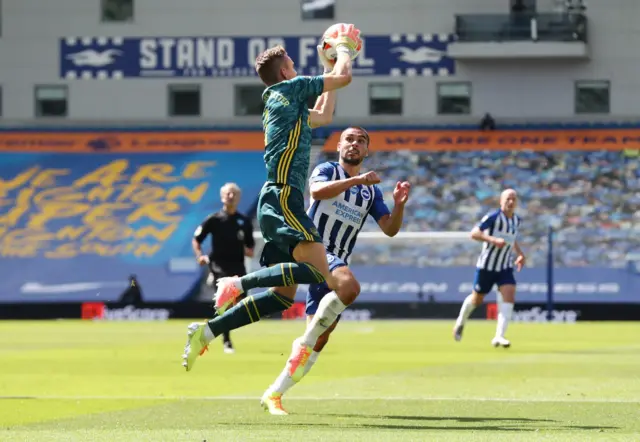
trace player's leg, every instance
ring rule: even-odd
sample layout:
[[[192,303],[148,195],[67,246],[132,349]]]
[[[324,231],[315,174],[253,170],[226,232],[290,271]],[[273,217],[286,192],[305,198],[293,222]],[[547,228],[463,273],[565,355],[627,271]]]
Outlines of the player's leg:
[[[340,319],[340,315],[336,320],[317,340],[307,364],[304,369],[303,377],[307,375],[315,363],[316,363],[320,353],[328,343],[330,336],[336,328]],[[308,324],[312,321],[314,316],[312,315],[307,318],[307,322]]]
[[[224,353],[231,354],[235,353],[235,349],[231,340],[231,331],[226,331],[222,333],[223,349]],[[243,294],[235,300],[234,305],[240,302],[246,298],[246,294]]]
[[[265,392],[262,398],[261,403],[264,409],[272,414],[277,415],[289,414],[284,409],[282,405],[282,398],[285,393],[297,383],[291,376],[292,368],[292,360],[299,345],[296,340],[293,345],[293,354],[287,361],[281,373]],[[331,292],[326,283],[309,285],[306,302],[307,324],[309,325],[318,309],[319,304],[324,296]],[[319,356],[319,352],[324,346],[328,340],[329,335],[337,325],[338,319],[318,339],[310,355],[306,364],[303,368],[303,376],[307,374]]]
[[[218,317],[208,322],[211,333],[214,337],[226,332],[257,321],[262,317],[283,311],[291,307],[298,286],[288,284],[279,286],[257,294],[249,296],[232,308],[228,310]],[[292,259],[290,255],[282,250],[280,246],[273,242],[267,242],[263,249],[260,261],[262,266],[280,267],[283,261]],[[208,331],[206,337],[211,337]]]
[[[203,354],[212,340],[224,333],[258,321],[265,316],[288,309],[293,303],[297,286],[275,287],[259,294],[248,296],[223,314],[203,323],[191,323],[188,327],[188,337],[183,356],[183,365],[188,372],[192,369],[198,356]]]
[[[234,306],[223,314],[207,322],[209,330],[205,332],[205,337],[211,340],[227,332],[258,321],[263,317],[286,310],[292,306],[297,288],[297,286],[288,286],[284,287],[276,287],[257,294],[248,296]]]
[[[288,360],[280,374],[269,388],[264,392],[261,403],[264,409],[274,415],[288,414],[284,409],[282,405],[282,398],[287,391],[298,383],[301,379],[296,381],[292,378],[291,373],[290,360]],[[339,318],[326,330],[324,334],[319,337],[308,360],[303,372],[303,378],[309,372],[317,360],[322,350],[328,342],[330,334],[334,331],[339,321]],[[307,324],[313,319],[313,315],[307,316]]]
[[[330,276],[321,239],[312,221],[304,210],[304,199],[302,193],[288,186],[274,186],[263,187],[258,205],[258,219],[261,230],[266,242],[280,248],[282,252],[289,255],[289,259],[279,261],[279,265],[261,269],[239,278],[225,278],[219,282],[216,294],[216,308],[222,311],[229,305],[232,299],[253,288],[317,283],[325,281]]]
[[[502,299],[498,304],[498,312],[496,334],[492,341],[492,345],[496,346],[501,346],[506,348],[510,347],[510,341],[505,338],[506,331],[513,312],[515,299],[516,285],[513,275],[513,271],[506,270],[501,273],[500,281],[498,283],[498,289]]]
[[[326,283],[309,285],[306,300],[307,327],[310,324],[318,310],[319,305],[324,296],[331,292]],[[268,390],[274,391],[283,394],[292,386],[297,383],[291,379],[289,362],[288,360],[281,374]],[[303,377],[308,372],[317,358],[317,352],[321,350],[328,340],[328,336],[338,323],[337,319],[317,340],[310,357],[308,363],[305,367],[303,373]]]
[[[229,276],[220,271],[215,271],[210,264],[209,270],[209,274],[206,280],[206,286],[213,289],[214,293],[215,291],[216,281],[223,277]],[[234,348],[230,336],[230,332],[223,332],[223,351],[228,354],[234,353]]]
[[[290,374],[293,380],[297,382],[304,376],[304,371],[318,338],[333,324],[346,307],[346,306],[335,291],[331,291],[321,298],[318,304],[318,308],[313,318],[308,324],[302,337],[295,340],[293,344],[293,351],[289,361],[290,367]],[[339,292],[343,293],[342,298],[346,300],[350,304],[358,295],[360,290],[360,286],[348,267],[344,266],[336,269],[331,273]]]
[[[218,311],[219,316],[212,319],[205,324],[192,324],[194,331],[190,328],[188,333],[190,341],[194,340],[194,336],[198,335],[198,341],[192,345],[196,347],[205,346],[214,338],[234,329],[259,321],[262,317],[286,310],[291,307],[298,285],[287,285],[270,289],[264,292],[249,296],[222,314]],[[290,254],[283,252],[279,246],[272,242],[267,242],[263,249],[260,262],[264,266],[279,266],[282,261],[291,259]],[[185,365],[190,370],[197,356],[191,353],[191,348],[188,343],[189,350],[184,353]],[[203,327],[201,334],[195,331],[199,326]],[[230,298],[230,303],[234,303],[236,296]]]
[[[318,339],[336,320],[343,311],[356,299],[360,292],[360,285],[351,271],[341,259],[331,255],[326,255],[332,258],[332,268],[331,277],[333,278],[334,290],[327,293],[321,297],[316,311],[313,318],[308,324],[305,333],[302,337],[302,342],[308,346],[313,347]],[[327,286],[330,287],[327,280]]]
[[[474,280],[472,293],[465,298],[461,307],[460,311],[453,329],[453,336],[456,341],[461,341],[464,327],[468,319],[474,310],[483,303],[484,298],[491,290],[494,284],[494,277],[492,272],[477,269]]]

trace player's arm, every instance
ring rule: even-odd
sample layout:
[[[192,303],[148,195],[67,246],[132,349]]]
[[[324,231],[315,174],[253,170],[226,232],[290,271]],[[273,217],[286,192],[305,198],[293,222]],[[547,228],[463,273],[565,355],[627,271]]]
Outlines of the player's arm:
[[[314,108],[310,110],[310,126],[314,128],[327,125],[332,122],[335,109],[335,103],[336,95],[335,91],[329,91],[320,95],[316,101]]]
[[[324,200],[333,198],[343,193],[348,189],[354,186],[362,184],[367,185],[377,184],[380,180],[375,172],[371,171],[357,176],[339,180],[333,180],[334,168],[326,163],[315,168],[310,179],[310,195],[315,200]]]
[[[336,101],[335,91],[341,83],[343,78],[345,85],[352,80],[346,78],[351,76],[351,68],[343,64],[340,65],[340,74],[335,75],[337,64],[327,59],[320,45],[317,48],[319,58],[324,68],[324,74],[322,78],[323,86],[322,84],[323,91],[316,101],[313,109],[310,109],[310,126],[313,128],[330,124],[332,122],[335,109],[335,99]],[[338,78],[338,84],[330,85],[331,90],[327,90],[327,80],[330,84],[335,81],[335,78]],[[349,56],[349,63],[351,63],[351,59]]]
[[[209,260],[207,255],[203,253],[202,248],[202,242],[205,240],[209,233],[210,225],[212,221],[212,218],[207,218],[202,224],[197,227],[194,233],[192,240],[192,248],[196,257],[196,259],[200,265],[204,265],[208,263]]]
[[[500,247],[504,246],[504,240],[500,238],[494,237],[484,232],[492,227],[496,220],[497,214],[493,213],[485,215],[479,223],[472,229],[471,234],[471,239],[481,242],[486,242],[494,245]]]
[[[324,200],[333,198],[343,193],[348,189],[356,185],[364,183],[360,176],[340,180],[326,181],[316,181],[311,183],[310,190],[311,197],[315,200]]]
[[[358,44],[359,36],[360,31],[356,29],[353,25],[349,25],[346,30],[342,32],[334,39],[328,42],[336,49],[337,55],[335,65],[331,66],[330,62],[325,57],[321,47],[318,47],[318,53],[323,65],[325,68],[323,92],[335,91],[346,86],[352,82],[352,60],[356,58],[358,54],[355,48]]]
[[[323,76],[324,82],[323,92],[335,91],[335,90],[343,88],[350,84],[352,80],[352,62],[351,55],[347,47],[343,51],[341,46],[338,47],[337,59],[334,67],[332,71],[324,74]]]
[[[410,185],[407,181],[402,183],[398,182],[393,192],[394,204],[393,210],[389,213],[388,209],[384,203],[381,192],[375,187],[376,193],[371,213],[377,221],[380,228],[387,236],[392,237],[399,232],[403,222],[404,210],[409,195]],[[388,213],[383,214],[384,210]]]
[[[244,255],[247,257],[253,257],[254,255],[255,241],[253,237],[253,228],[251,220],[247,217],[244,224],[245,231],[244,232]]]
[[[515,263],[517,267],[517,270],[520,271],[524,266],[526,262],[526,257],[524,253],[520,247],[517,241],[515,241],[513,245],[513,247],[516,252],[516,258]]]

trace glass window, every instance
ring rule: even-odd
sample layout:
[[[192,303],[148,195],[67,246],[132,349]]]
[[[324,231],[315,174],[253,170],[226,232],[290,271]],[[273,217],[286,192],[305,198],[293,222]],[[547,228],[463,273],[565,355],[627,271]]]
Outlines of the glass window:
[[[168,85],[169,103],[169,116],[201,116],[201,90],[199,85],[189,84],[181,84],[179,85]]]
[[[238,116],[261,116],[264,108],[264,104],[262,98],[262,94],[265,88],[263,85],[236,85],[235,90],[235,114]]]
[[[587,114],[591,113],[608,114],[610,111],[610,81],[577,81],[575,87],[575,112],[578,114]]]
[[[335,0],[300,0],[301,10],[301,16],[302,20],[313,20],[334,19],[335,13]]]
[[[134,0],[101,0],[101,16],[103,22],[129,22],[133,21],[134,15]]]
[[[67,86],[36,86],[35,91],[35,109],[37,117],[66,117],[68,114],[68,90]]]
[[[401,83],[389,83],[385,84],[379,83],[377,84],[369,84],[369,107],[370,115],[401,115],[403,106],[403,88]]]
[[[437,85],[438,114],[445,115],[456,115],[471,114],[471,87],[470,83],[441,83]]]

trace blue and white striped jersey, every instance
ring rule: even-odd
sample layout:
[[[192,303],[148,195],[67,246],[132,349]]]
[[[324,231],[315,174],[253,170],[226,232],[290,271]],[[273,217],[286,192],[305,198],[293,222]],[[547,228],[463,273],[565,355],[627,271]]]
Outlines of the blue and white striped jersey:
[[[358,185],[350,188],[341,194],[331,199],[310,201],[310,207],[307,213],[314,222],[326,248],[327,252],[332,253],[347,263],[356,242],[357,236],[364,225],[367,215],[371,215],[376,221],[390,212],[383,199],[382,193],[376,185]],[[336,162],[326,162],[317,166],[312,173],[309,181],[310,183],[340,180],[349,178],[347,172]]]
[[[483,243],[482,251],[477,261],[476,268],[491,271],[499,271],[513,268],[513,261],[512,250],[518,233],[518,229],[520,225],[520,218],[514,214],[510,219],[500,209],[487,213],[477,225],[482,231],[494,237],[505,239],[505,246],[501,249],[487,242]]]

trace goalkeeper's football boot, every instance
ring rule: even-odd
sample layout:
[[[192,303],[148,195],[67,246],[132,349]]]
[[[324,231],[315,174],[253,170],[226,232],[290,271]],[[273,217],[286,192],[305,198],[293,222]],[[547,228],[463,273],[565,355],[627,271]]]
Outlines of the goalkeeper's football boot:
[[[261,405],[265,411],[269,412],[272,415],[288,415],[289,413],[283,408],[282,403],[282,394],[275,392],[270,392],[268,389],[263,395],[261,399]]]
[[[191,323],[188,327],[188,337],[183,356],[183,365],[186,369],[187,372],[191,370],[197,358],[205,352],[208,348],[208,342],[204,335],[204,330],[208,325],[205,323]]]
[[[291,356],[288,361],[289,367],[289,374],[294,382],[298,382],[304,377],[305,367],[314,348],[303,343],[301,338],[299,338],[294,341]]]
[[[509,348],[511,344],[509,340],[508,340],[503,337],[502,337],[497,336],[493,338],[492,342],[491,342],[494,347],[498,347]]]
[[[455,341],[461,341],[463,333],[464,325],[462,324],[456,324],[454,327],[453,332],[453,336]]]
[[[242,294],[241,290],[237,288],[236,283],[239,279],[238,277],[225,277],[219,279],[216,292],[213,299],[215,303],[216,312],[221,315],[231,306],[233,305],[236,299]]]

